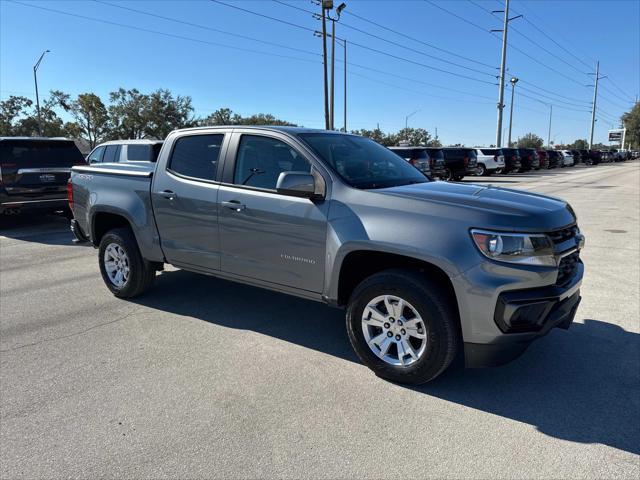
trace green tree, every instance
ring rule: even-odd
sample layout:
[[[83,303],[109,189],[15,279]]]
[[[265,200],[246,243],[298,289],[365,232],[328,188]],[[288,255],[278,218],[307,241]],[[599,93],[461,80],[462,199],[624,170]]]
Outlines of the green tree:
[[[568,145],[569,150],[570,149],[575,149],[579,150],[588,149],[588,143],[586,139],[577,139],[572,143]]]
[[[109,131],[109,117],[107,109],[100,97],[92,93],[85,93],[78,95],[77,99],[71,100],[69,95],[59,91],[53,91],[52,94],[57,100],[58,104],[73,117],[74,121],[69,123],[65,124],[64,129],[68,135],[77,138],[82,138],[87,141],[90,147],[92,148],[107,136]]]
[[[352,130],[351,132],[352,134],[359,135],[364,137],[369,138],[381,144],[385,144],[385,139],[386,135],[379,129],[377,128],[373,130],[362,129],[358,130]]]
[[[23,115],[28,116],[27,110],[32,106],[33,102],[28,98],[21,96],[12,96],[14,95],[8,97],[8,99],[0,102],[0,136],[8,136],[15,135],[14,130],[15,127],[14,122]]]
[[[40,106],[40,117],[42,124],[42,135],[46,137],[61,137],[66,136],[63,120],[57,114],[55,109],[59,107],[57,98],[52,94],[47,98],[43,99]],[[36,109],[32,109],[28,116],[22,118],[16,122],[13,131],[13,135],[22,136],[39,136],[39,117]]]
[[[180,128],[185,128],[195,126],[196,122],[192,115],[193,111],[192,101],[191,97],[178,95],[174,97],[170,91],[165,89],[160,89],[147,96],[146,105],[143,116],[145,123],[143,130],[145,137],[163,139],[173,130]]]
[[[146,123],[146,111],[148,107],[149,100],[148,96],[141,93],[136,89],[125,90],[124,88],[119,88],[116,92],[111,92],[109,97],[110,103],[108,111],[111,127],[109,137],[113,139],[139,139],[144,138]]]
[[[260,113],[245,117],[233,112],[230,108],[220,108],[205,118],[199,121],[199,124],[204,126],[227,125],[267,125],[290,126],[295,126],[297,125],[277,118],[271,114]]]
[[[623,127],[627,129],[625,141],[627,144],[631,144],[632,148],[636,149],[640,148],[640,102],[637,102],[630,111],[623,114],[621,118],[623,125]]]
[[[543,139],[537,135],[533,133],[528,133],[523,136],[518,138],[517,145],[518,148],[541,148],[544,144]]]

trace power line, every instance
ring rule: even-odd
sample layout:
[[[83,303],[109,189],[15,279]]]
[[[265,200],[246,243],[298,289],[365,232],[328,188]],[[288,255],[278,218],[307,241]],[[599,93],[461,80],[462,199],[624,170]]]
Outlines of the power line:
[[[630,103],[633,101],[625,99],[616,93],[609,89],[605,86],[601,86],[601,88],[609,93],[618,99],[626,103]]]
[[[546,98],[554,102],[556,102],[564,104],[571,106],[582,108],[587,108],[588,105],[584,105],[576,103],[568,102],[551,97],[551,96],[536,92],[536,91],[528,88],[524,86],[520,86],[519,89],[522,90],[529,92],[540,97]]]
[[[406,34],[390,28],[356,14],[350,11],[344,11],[343,14],[347,14],[360,20],[366,22],[395,34],[424,45],[470,62],[478,64],[493,69],[497,69],[497,67],[453,52],[434,45]]]
[[[548,65],[532,56],[526,52],[510,43],[507,43],[510,47],[538,64],[560,76],[581,86],[584,86],[584,84]],[[491,35],[498,40],[500,40],[498,36],[477,24],[429,0],[423,0],[424,2],[429,4],[457,18],[466,23],[471,25],[480,30]]]
[[[128,7],[102,0],[92,0],[95,2],[112,7],[121,9],[176,23],[219,33],[260,43],[309,54],[316,56],[320,56],[319,53],[265,40],[219,29],[186,21],[168,17],[153,13]]]
[[[274,17],[240,7],[239,6],[226,3],[219,0],[209,0],[212,2],[226,6],[247,13],[257,16],[265,18],[284,24],[297,28],[312,32],[315,32],[315,29],[303,26]]]
[[[490,73],[470,67],[433,55],[424,52],[403,44],[396,42],[351,25],[341,20],[340,24],[341,26],[393,45],[402,48],[438,61],[464,69],[477,73],[491,77],[495,77],[495,73]],[[273,2],[301,11],[315,15],[315,13],[309,10],[286,3],[279,0],[272,0]]]
[[[114,26],[160,35],[167,37],[209,45],[217,46],[246,52],[295,60],[312,63],[317,63],[316,61],[305,58],[296,57],[292,56],[246,48],[239,47],[222,43],[209,41],[170,33],[122,23],[87,16],[50,8],[21,2],[16,0],[7,0],[13,3],[23,6],[73,17]]]
[[[422,63],[397,55],[364,45],[350,40],[349,45],[364,49],[382,55],[412,64],[418,66],[450,75],[481,83],[491,85],[496,85],[492,82],[461,74]],[[250,10],[223,2],[219,0],[209,0],[215,3],[227,6],[244,12],[262,17],[309,31],[315,32],[315,30],[273,17],[269,16]]]
[[[530,86],[537,89],[542,91],[553,95],[566,100],[577,102],[584,103],[588,105],[592,105],[590,101],[581,100],[579,99],[558,94],[552,91],[548,90],[533,83],[527,80],[524,80],[520,79],[520,82],[525,83]]]
[[[624,95],[628,97],[630,100],[627,101],[634,101],[632,96],[631,96],[622,89],[609,77],[607,77],[607,78],[612,85]]]
[[[493,69],[497,68],[496,67],[450,51],[429,43],[410,36],[403,33],[380,24],[349,11],[344,11],[343,14],[347,14],[362,21],[369,23],[377,27],[437,50],[473,63]],[[341,21],[340,24],[350,29],[354,30],[395,45],[439,60],[454,65],[469,69],[469,67],[463,66],[439,57],[433,56],[412,48],[367,32]],[[310,10],[303,8],[278,0],[272,0],[272,1],[299,11],[316,15],[316,13]],[[494,76],[494,73],[489,74],[479,70],[472,70],[474,71]]]
[[[592,67],[590,64],[584,61],[567,49],[558,43],[551,37],[545,32],[532,22],[526,19],[525,20],[537,29],[553,42],[557,44],[561,48],[570,55],[577,60],[587,68],[591,69]],[[537,18],[540,23],[544,22],[541,18],[535,14],[527,7],[523,3],[519,3],[519,8],[525,9],[525,14],[527,11],[532,18]],[[571,44],[565,37],[564,39],[566,43]],[[560,35],[561,32],[554,31],[554,33],[558,33]],[[594,59],[592,63],[596,63]]]

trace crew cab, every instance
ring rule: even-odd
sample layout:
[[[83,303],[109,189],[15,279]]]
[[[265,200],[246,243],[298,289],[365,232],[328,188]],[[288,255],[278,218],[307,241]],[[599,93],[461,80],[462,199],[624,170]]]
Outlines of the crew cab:
[[[532,341],[555,327],[569,328],[579,303],[583,269],[580,254],[584,242],[571,207],[565,201],[533,193],[478,185],[431,181],[399,156],[370,139],[339,132],[287,127],[230,126],[187,129],[172,132],[166,139],[156,163],[90,165],[73,168],[69,192],[78,232],[98,249],[98,263],[105,285],[116,297],[129,298],[145,293],[164,264],[309,299],[346,309],[346,332],[359,358],[380,377],[413,385],[434,379],[450,365],[458,352],[463,353],[467,366],[490,366],[504,363],[520,355]],[[266,306],[256,306],[256,316]],[[173,295],[180,296],[178,284]]]
[[[0,214],[13,215],[28,211],[32,212],[63,211],[68,210],[66,195],[66,188],[72,166],[85,164],[84,157],[73,141],[65,138],[25,137],[0,137]]]

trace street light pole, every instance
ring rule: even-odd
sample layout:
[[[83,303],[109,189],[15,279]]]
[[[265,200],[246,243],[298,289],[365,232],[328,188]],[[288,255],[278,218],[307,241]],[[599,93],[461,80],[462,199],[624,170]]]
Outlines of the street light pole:
[[[512,91],[510,107],[509,129],[508,132],[508,142],[507,147],[511,147],[512,137],[512,124],[513,114],[514,96],[515,86],[519,79],[516,77],[512,77],[510,81],[510,82],[512,86]]]
[[[36,98],[37,111],[38,121],[38,128],[39,136],[43,137],[43,132],[41,116],[39,100],[38,84],[37,79],[37,70],[43,58],[46,53],[50,52],[50,50],[45,50],[41,55],[36,63],[33,68],[35,88]]]
[[[412,116],[420,111],[419,109],[405,116],[405,133],[407,136],[408,137],[408,119]],[[406,139],[408,140],[408,138]]]

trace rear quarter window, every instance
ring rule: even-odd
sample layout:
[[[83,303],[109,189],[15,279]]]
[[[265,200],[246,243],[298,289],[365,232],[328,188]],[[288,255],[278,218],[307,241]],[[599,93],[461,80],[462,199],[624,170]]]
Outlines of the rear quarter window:
[[[141,145],[129,144],[131,145],[127,145],[127,161],[154,161],[153,156],[152,145],[147,144]]]

